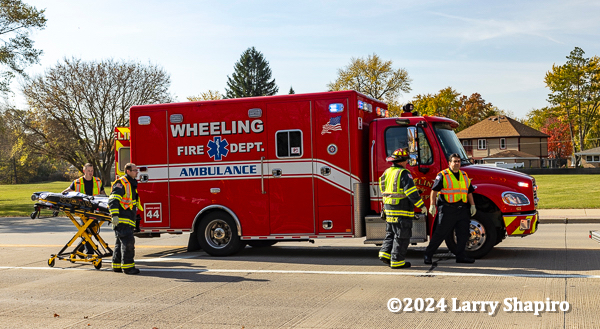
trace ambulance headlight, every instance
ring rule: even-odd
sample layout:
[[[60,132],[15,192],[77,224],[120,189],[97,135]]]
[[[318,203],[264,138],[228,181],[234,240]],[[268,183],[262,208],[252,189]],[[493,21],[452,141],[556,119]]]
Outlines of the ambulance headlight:
[[[528,198],[523,194],[515,192],[504,192],[502,195],[502,199],[505,204],[512,206],[525,206],[530,204],[530,202]]]

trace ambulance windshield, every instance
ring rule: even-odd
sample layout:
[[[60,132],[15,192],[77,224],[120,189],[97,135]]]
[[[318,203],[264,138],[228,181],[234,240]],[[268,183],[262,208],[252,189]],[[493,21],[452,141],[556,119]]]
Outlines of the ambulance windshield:
[[[457,153],[461,158],[461,165],[466,165],[470,164],[468,157],[463,147],[458,138],[449,124],[443,123],[437,123],[433,125],[433,126],[437,136],[439,140],[443,150],[447,159],[451,154]]]

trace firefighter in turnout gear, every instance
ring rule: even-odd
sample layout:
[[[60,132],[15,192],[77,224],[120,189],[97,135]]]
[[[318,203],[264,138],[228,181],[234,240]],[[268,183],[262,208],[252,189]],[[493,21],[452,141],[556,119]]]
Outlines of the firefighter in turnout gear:
[[[112,262],[113,271],[128,274],[137,274],[141,271],[135,267],[134,259],[135,247],[134,229],[136,228],[136,218],[137,208],[143,210],[139,200],[137,189],[137,176],[138,170],[135,164],[129,163],[125,165],[126,175],[119,178],[113,183],[111,193],[109,199],[109,206],[112,217],[112,223],[116,239]]]
[[[451,154],[448,160],[449,164],[449,168],[441,171],[437,176],[432,187],[430,199],[430,212],[438,223],[424,254],[424,264],[432,264],[432,256],[443,240],[455,230],[456,236],[456,250],[451,250],[456,256],[456,263],[474,263],[474,259],[466,256],[465,251],[466,244],[470,234],[470,218],[475,215],[476,211],[473,195],[474,189],[467,174],[460,170],[461,158],[458,154]],[[437,211],[437,219],[435,217]]]
[[[384,208],[383,213],[386,220],[386,234],[379,253],[379,259],[394,269],[401,268],[409,268],[411,264],[405,261],[405,257],[412,233],[412,221],[415,219],[414,208],[419,207],[423,213],[428,212],[421,198],[410,173],[405,167],[409,157],[408,152],[404,149],[398,149],[389,157],[385,159],[389,162],[392,162],[392,166],[385,171],[379,180],[379,185],[383,200]]]

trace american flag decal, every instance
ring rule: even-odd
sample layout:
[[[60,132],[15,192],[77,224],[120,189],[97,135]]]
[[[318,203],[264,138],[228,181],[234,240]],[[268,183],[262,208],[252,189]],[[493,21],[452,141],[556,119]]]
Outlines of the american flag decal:
[[[321,133],[323,135],[327,133],[331,133],[331,131],[338,131],[342,130],[341,125],[341,116],[331,118],[324,126],[323,124],[323,129]]]

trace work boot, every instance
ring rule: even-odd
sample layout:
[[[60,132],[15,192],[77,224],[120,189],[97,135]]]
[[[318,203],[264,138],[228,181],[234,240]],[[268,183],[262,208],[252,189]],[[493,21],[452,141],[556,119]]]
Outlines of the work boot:
[[[390,259],[385,258],[381,257],[379,257],[379,261],[380,259],[384,264],[389,265],[390,265]]]
[[[412,267],[411,266],[411,263],[407,261],[406,261],[404,265],[400,266],[390,267],[393,269],[408,268]]]
[[[113,271],[116,272],[120,273],[123,272],[121,268],[113,268]]]
[[[456,261],[456,263],[474,263],[475,261],[475,259],[468,257],[464,257],[458,258],[457,256]]]
[[[428,255],[425,254],[424,257],[424,264],[431,265],[432,263],[432,257]]]
[[[139,274],[140,272],[140,270],[134,267],[135,268],[131,268],[125,269],[124,268],[123,273],[131,275]]]

